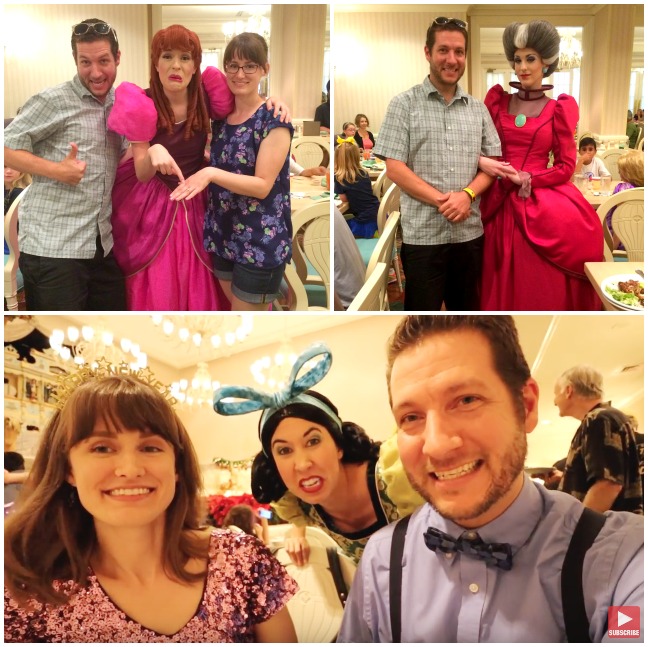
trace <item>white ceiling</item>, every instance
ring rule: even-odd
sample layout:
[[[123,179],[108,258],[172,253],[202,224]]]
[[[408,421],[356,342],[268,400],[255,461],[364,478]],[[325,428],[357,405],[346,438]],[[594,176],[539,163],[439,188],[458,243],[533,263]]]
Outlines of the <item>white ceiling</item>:
[[[340,317],[327,315],[284,315],[278,317],[269,312],[270,316],[257,315],[252,333],[242,342],[233,347],[222,347],[216,350],[208,343],[199,348],[187,343],[182,343],[176,336],[166,337],[159,326],[155,326],[150,315],[133,314],[113,315],[67,315],[63,316],[45,315],[38,316],[40,328],[49,333],[55,328],[67,328],[70,324],[79,327],[87,323],[95,326],[100,323],[113,332],[117,340],[126,338],[139,344],[142,350],[151,358],[177,370],[185,369],[196,365],[198,361],[210,362],[223,357],[230,357],[239,353],[281,342],[285,338],[292,339],[334,326],[343,325],[362,317],[361,315]],[[223,321],[228,330],[235,325],[233,321],[239,321],[239,316],[230,314],[213,314],[214,320]],[[190,320],[192,315],[185,317]]]

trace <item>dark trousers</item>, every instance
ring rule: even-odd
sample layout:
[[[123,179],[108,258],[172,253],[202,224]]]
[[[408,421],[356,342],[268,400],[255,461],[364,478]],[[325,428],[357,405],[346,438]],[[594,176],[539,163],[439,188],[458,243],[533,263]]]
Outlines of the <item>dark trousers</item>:
[[[112,251],[105,257],[99,241],[94,259],[76,259],[54,258],[21,253],[19,259],[19,264],[24,280],[26,310],[83,311],[126,311],[126,294],[124,277],[116,262]]]
[[[406,281],[404,307],[405,311],[439,311],[444,302],[447,310],[457,311],[480,310],[480,286],[482,270],[483,248],[483,236],[464,243],[434,245],[414,245],[402,243],[401,258]]]

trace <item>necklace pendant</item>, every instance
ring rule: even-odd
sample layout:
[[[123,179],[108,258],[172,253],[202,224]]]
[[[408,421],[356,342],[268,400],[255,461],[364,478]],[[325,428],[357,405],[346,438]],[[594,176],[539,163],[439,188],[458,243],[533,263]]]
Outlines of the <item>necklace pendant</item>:
[[[526,123],[527,119],[526,115],[522,114],[518,114],[515,118],[515,126],[519,128],[523,127]]]

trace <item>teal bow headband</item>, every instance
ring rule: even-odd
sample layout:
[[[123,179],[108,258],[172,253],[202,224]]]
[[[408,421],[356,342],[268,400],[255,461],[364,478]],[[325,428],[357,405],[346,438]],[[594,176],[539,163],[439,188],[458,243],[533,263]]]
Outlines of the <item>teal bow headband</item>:
[[[305,393],[309,389],[321,381],[329,371],[332,363],[332,352],[324,343],[319,343],[312,346],[299,355],[293,366],[286,387],[282,390],[274,394],[263,392],[252,387],[240,386],[225,386],[218,389],[214,392],[214,410],[221,415],[239,415],[264,409],[259,425],[259,437],[263,445],[263,429],[268,419],[276,412],[289,404],[300,403],[312,405],[324,411],[336,424],[341,431],[342,422],[338,415],[322,401]],[[322,357],[315,366],[297,379],[299,372],[308,361],[321,355]],[[230,400],[237,397],[237,401]]]

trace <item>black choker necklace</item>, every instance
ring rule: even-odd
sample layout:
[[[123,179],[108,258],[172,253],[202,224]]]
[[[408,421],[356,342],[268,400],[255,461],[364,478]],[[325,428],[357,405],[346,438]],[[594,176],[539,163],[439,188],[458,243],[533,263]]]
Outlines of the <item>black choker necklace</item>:
[[[544,92],[553,89],[554,85],[542,85],[540,89],[536,89],[528,90],[523,88],[520,82],[513,81],[508,84],[513,88],[518,90],[517,96],[520,100],[527,101],[533,101],[538,100],[544,97]]]

